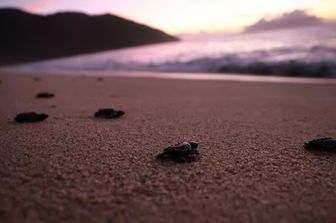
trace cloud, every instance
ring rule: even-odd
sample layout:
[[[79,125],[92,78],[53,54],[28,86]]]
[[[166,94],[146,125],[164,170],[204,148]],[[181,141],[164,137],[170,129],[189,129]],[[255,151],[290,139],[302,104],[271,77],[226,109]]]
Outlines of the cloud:
[[[288,13],[285,13],[279,17],[275,18],[271,20],[267,20],[264,18],[261,19],[256,23],[252,25],[245,28],[245,32],[256,32],[270,30],[291,28],[304,26],[308,26],[320,24],[324,21],[322,19],[312,15],[309,15],[306,11],[302,10],[296,10]]]

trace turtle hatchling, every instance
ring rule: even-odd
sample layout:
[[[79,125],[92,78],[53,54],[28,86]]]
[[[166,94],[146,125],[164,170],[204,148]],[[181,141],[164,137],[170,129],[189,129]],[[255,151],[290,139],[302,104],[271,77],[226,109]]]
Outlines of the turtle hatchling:
[[[170,160],[177,162],[190,162],[195,161],[199,159],[199,153],[197,149],[198,145],[198,143],[192,142],[180,142],[176,144],[168,147],[164,149],[163,153],[159,154],[157,158],[163,161]]]
[[[16,114],[15,120],[16,122],[21,123],[26,123],[39,122],[45,120],[48,116],[48,115],[43,113],[39,114],[34,112],[27,112],[25,113],[21,113],[17,115]]]
[[[320,151],[336,151],[336,139],[330,138],[332,137],[329,137],[325,138],[321,138],[310,141],[309,142],[304,144],[305,149],[309,150]]]
[[[110,119],[117,118],[122,116],[126,113],[123,111],[115,110],[111,108],[102,108],[104,109],[99,109],[95,114],[94,116],[97,118]]]

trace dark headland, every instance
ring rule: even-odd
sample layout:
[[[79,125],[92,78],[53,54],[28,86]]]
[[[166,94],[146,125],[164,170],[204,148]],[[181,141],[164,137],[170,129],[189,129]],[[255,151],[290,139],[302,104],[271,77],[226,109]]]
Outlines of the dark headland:
[[[44,16],[32,14],[16,9],[0,9],[0,66],[5,65],[61,57],[120,48],[179,40],[161,31],[114,15],[108,14],[93,16],[75,12],[58,13]]]

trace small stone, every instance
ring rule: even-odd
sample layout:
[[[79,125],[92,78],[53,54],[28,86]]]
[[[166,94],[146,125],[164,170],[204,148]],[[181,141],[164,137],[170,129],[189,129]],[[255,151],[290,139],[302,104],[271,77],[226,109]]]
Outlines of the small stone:
[[[332,137],[329,137],[325,138],[321,138],[310,141],[309,142],[304,144],[305,149],[309,150],[320,151],[336,151],[336,139],[330,138]]]
[[[122,116],[126,113],[124,111],[116,110],[109,108],[102,108],[104,109],[99,109],[95,114],[94,116],[97,118],[110,119],[117,118]]]
[[[159,154],[157,158],[163,161],[171,160],[177,162],[190,162],[195,161],[199,159],[199,153],[197,149],[198,145],[198,143],[192,142],[181,142],[174,145],[168,147],[164,149],[163,153]]]
[[[40,93],[39,93],[35,96],[38,98],[53,98],[54,96],[54,94],[52,93],[46,92],[42,92]]]
[[[38,114],[34,112],[28,112],[26,113],[21,113],[19,114],[15,117],[15,121],[19,123],[26,123],[39,122],[44,120],[49,116],[46,114],[42,114],[44,113]]]

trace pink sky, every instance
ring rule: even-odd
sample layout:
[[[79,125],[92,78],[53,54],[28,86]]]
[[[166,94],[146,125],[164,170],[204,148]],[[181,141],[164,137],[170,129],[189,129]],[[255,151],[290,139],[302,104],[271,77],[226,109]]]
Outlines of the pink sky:
[[[262,17],[272,17],[297,9],[307,10],[311,13],[321,17],[332,19],[336,18],[336,0],[235,0],[138,0],[39,0],[0,0],[0,7],[18,7],[32,12],[41,13],[51,13],[59,11],[79,11],[91,14],[111,13],[152,26],[173,34],[189,32],[212,31],[237,31],[248,25],[257,21]]]

